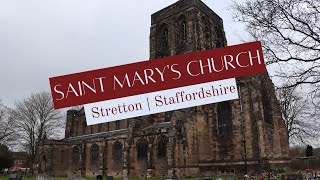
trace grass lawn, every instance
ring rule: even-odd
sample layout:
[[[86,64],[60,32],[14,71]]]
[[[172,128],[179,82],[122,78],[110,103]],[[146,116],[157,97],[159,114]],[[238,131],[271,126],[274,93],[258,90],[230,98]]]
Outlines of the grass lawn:
[[[23,176],[22,180],[36,180],[36,176]],[[0,180],[8,180],[9,179],[9,175],[1,175],[0,178]]]
[[[0,178],[2,180],[7,180],[8,179],[8,175],[1,175]]]
[[[241,179],[244,177],[240,176],[228,176],[222,175],[220,176],[208,177],[209,178],[213,180],[221,179],[225,180],[229,178],[233,178],[235,180]],[[306,173],[303,171],[285,171],[287,172],[279,173],[285,175],[294,174],[298,174],[301,172],[302,174]],[[21,180],[36,180],[36,176],[32,176],[28,175],[29,176],[23,176],[23,179]],[[54,180],[52,179],[59,180],[66,180],[69,178],[67,177],[50,177],[49,180]],[[181,180],[193,180],[197,179],[196,177],[192,177],[184,178],[182,177],[178,179]],[[9,175],[2,175],[1,177],[0,175],[0,180],[8,180]],[[130,178],[127,180],[142,180],[146,178],[144,178]],[[86,177],[83,179],[88,180],[95,180],[95,178],[91,177]],[[164,178],[153,178],[150,180],[164,180]],[[201,176],[203,177],[197,177],[203,180],[206,178],[206,176]],[[113,178],[113,180],[124,180],[121,178]],[[279,179],[280,180],[282,178],[279,176],[278,175],[277,180]],[[256,176],[255,178],[259,178],[261,177]],[[104,180],[106,180],[106,178],[104,175]]]
[[[36,176],[31,176],[27,175],[29,176],[23,176],[23,180],[36,180]],[[2,175],[4,176],[0,176],[0,180],[8,180],[9,175]],[[52,179],[60,180],[64,179],[68,179],[68,177],[52,177],[49,179],[53,178]],[[190,177],[188,178],[179,178],[179,180],[193,180],[197,178]],[[218,178],[226,179],[226,177],[227,177],[231,177],[231,176],[222,177],[224,176],[215,176],[217,177],[212,177],[213,180],[214,180]],[[129,180],[142,180],[145,178],[129,178]],[[92,177],[86,177],[83,179],[90,180],[94,180],[94,178]],[[153,178],[150,180],[162,180],[165,178]],[[124,180],[121,178],[115,178],[112,180]],[[203,179],[206,177],[201,177],[201,179]],[[234,177],[234,179],[239,179],[236,177]],[[104,180],[106,180],[106,177],[104,177]]]

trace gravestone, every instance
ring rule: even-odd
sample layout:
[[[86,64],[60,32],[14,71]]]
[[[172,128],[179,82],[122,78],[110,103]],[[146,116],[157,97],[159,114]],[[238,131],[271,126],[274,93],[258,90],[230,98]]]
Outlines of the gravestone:
[[[173,178],[173,180],[179,180],[178,176],[176,175],[174,175]]]
[[[103,176],[101,175],[97,175],[96,178],[96,180],[103,180]]]
[[[303,178],[302,174],[290,174],[292,175],[287,175],[286,179],[289,180],[303,180]]]

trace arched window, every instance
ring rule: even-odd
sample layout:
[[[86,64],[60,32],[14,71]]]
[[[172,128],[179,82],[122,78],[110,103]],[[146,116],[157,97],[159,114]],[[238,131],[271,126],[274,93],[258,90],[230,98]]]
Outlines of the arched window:
[[[97,144],[93,144],[90,149],[90,158],[91,162],[95,162],[98,161],[99,157],[99,148]]]
[[[98,132],[101,132],[102,130],[102,124],[99,124],[98,127]]]
[[[182,15],[178,18],[177,23],[177,25],[176,30],[177,28],[176,37],[176,52],[177,54],[181,54],[181,53],[185,52],[186,43],[187,37],[187,30],[186,17],[183,15]]]
[[[148,145],[148,141],[146,139],[142,138],[140,138],[137,142],[137,158],[139,159],[143,159],[147,157]]]
[[[181,15],[178,19],[178,24],[177,22],[178,28],[177,27],[178,31],[178,33],[177,31],[178,37],[178,43],[181,42],[185,41],[187,38],[187,30],[186,17],[182,15],[182,17]]]
[[[265,83],[261,83],[261,97],[263,109],[263,113],[264,119],[266,124],[270,124],[270,125],[274,124],[271,122],[273,122],[272,115],[272,109],[270,93],[268,93],[268,88],[266,84]]]
[[[80,152],[79,147],[75,146],[72,148],[72,163],[74,164],[78,164],[79,162],[80,156]]]
[[[205,38],[208,39],[210,38],[210,27],[209,20],[205,17],[203,15],[202,19],[203,25],[203,33]]]
[[[186,40],[187,38],[187,28],[186,21],[183,21],[180,26],[181,38],[182,40]]]
[[[168,44],[168,38],[169,40],[168,35],[169,37],[168,32],[168,26],[166,24],[162,24],[159,29],[158,32],[158,45],[157,52],[158,50],[157,57],[161,58],[162,57],[167,57],[169,55]]]
[[[157,154],[159,158],[164,158],[166,157],[167,147],[167,139],[166,137],[162,135],[162,137],[161,135],[158,139],[157,146]]]
[[[168,45],[168,28],[167,27],[163,28],[163,29],[161,33],[161,41],[162,47],[166,48]]]
[[[228,101],[220,103],[219,103],[217,108],[218,118],[218,133],[221,134],[228,134],[232,133],[232,121],[231,117],[232,117],[231,107]]]
[[[173,111],[167,111],[169,112],[165,112],[165,122],[167,122],[171,121],[172,115],[173,115]]]
[[[120,129],[120,120],[116,121],[115,122],[115,129],[118,130]]]
[[[206,49],[211,48],[210,46],[211,40],[211,35],[210,24],[208,18],[207,18],[203,16],[201,19],[203,24],[203,26],[202,31],[204,40],[203,40],[205,43]]]
[[[113,160],[118,161],[116,160],[121,160],[122,158],[122,144],[118,141],[116,141],[113,145]]]
[[[183,131],[183,124],[182,120],[177,120],[176,123],[176,130],[180,135]]]
[[[46,159],[47,161],[46,155],[43,155],[42,160],[46,162]]]

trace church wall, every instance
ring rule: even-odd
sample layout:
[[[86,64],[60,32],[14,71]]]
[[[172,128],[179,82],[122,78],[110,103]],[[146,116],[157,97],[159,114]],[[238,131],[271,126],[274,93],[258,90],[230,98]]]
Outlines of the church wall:
[[[93,134],[103,132],[112,131],[117,130],[116,125],[116,121],[111,122],[88,126],[86,123],[85,115],[82,111],[84,110],[77,111],[73,110],[69,110],[67,113],[66,133],[66,137],[75,137],[85,135]],[[119,129],[123,129],[127,128],[127,124],[128,120],[124,119],[119,121],[120,124]]]
[[[247,82],[243,82],[240,86],[241,96],[247,98],[242,98],[241,100],[243,111],[242,119],[244,127],[244,138],[246,142],[245,146],[246,154],[247,152],[247,157],[248,159],[252,159],[254,156],[254,143],[253,134],[254,130],[252,129],[253,121],[254,121],[252,117],[253,117],[253,113],[251,109],[251,101],[250,99],[251,93],[249,90],[250,87],[248,86]]]
[[[289,157],[288,151],[289,153],[289,148],[288,143],[289,145],[288,139],[287,130],[283,121],[281,114],[280,105],[278,101],[275,96],[275,91],[273,87],[272,89],[271,87],[270,92],[272,99],[273,109],[272,109],[274,113],[272,114],[273,116],[276,133],[274,133],[273,141],[274,141],[276,147],[273,157],[277,158],[288,157]],[[270,82],[268,83],[273,84],[271,80],[267,77],[264,77]]]
[[[71,159],[71,153],[68,147],[69,146],[61,145],[53,145],[52,154],[52,166],[53,174],[58,174],[62,176],[67,176],[68,172],[69,171],[65,171],[70,167],[68,163],[69,161],[67,160]]]
[[[92,129],[91,131],[93,131],[89,134],[94,134],[99,132],[98,129],[98,125],[92,125],[88,127]],[[102,124],[101,123],[101,125],[102,125]]]
[[[208,119],[207,115],[201,112],[199,113],[197,113],[196,122],[197,132],[198,136],[197,137],[198,145],[199,161],[204,160],[212,160],[212,157],[210,151],[212,144],[212,140],[210,137],[210,128]]]
[[[219,154],[219,151],[228,151],[218,146],[216,151],[215,149],[216,143],[215,139],[223,139],[221,137],[217,136],[217,132],[214,126],[217,122],[217,112],[216,105],[212,105],[210,108],[208,104],[204,107],[207,113],[207,117],[198,114],[195,119],[197,131],[196,135],[198,144],[197,145],[188,140],[188,145],[191,147],[198,147],[199,158],[199,162],[205,164],[211,162],[226,164],[229,162],[239,161],[243,163],[245,162],[245,153],[246,155],[246,161],[252,164],[257,157],[266,157],[271,160],[266,162],[271,163],[273,159],[288,157],[282,154],[281,149],[287,147],[287,143],[285,140],[281,145],[281,137],[286,137],[281,134],[281,130],[279,126],[283,126],[283,124],[276,109],[277,105],[275,105],[276,101],[274,98],[271,103],[274,104],[272,111],[275,120],[272,129],[265,124],[262,117],[261,103],[258,89],[252,83],[251,76],[246,79],[242,79],[240,91],[241,93],[241,101],[237,100],[229,101],[232,107],[233,136],[227,137],[233,141],[233,149],[225,156]],[[214,165],[212,164],[209,170],[204,167],[199,170],[204,173],[213,169],[219,169],[219,165]],[[222,169],[232,172],[240,168],[235,165],[231,165],[228,170],[227,166]],[[191,128],[187,130],[189,135],[187,139],[194,138],[190,136],[192,133]],[[241,117],[241,103],[243,114]],[[209,133],[213,136],[204,136]],[[243,139],[246,142],[244,147]],[[268,140],[267,137],[274,138]],[[225,143],[227,140],[223,138]],[[242,129],[242,124],[245,126]],[[212,124],[209,123],[211,119]],[[270,145],[271,142],[274,145]],[[283,151],[287,153],[287,150]],[[243,167],[239,169],[244,169]]]
[[[146,158],[140,159],[137,158],[137,152],[136,143],[139,138],[139,137],[135,138],[134,137],[133,143],[130,149],[130,169],[129,171],[130,177],[135,177],[146,178],[147,170],[147,160]]]
[[[167,175],[167,169],[168,167],[167,158],[159,158],[157,155],[157,146],[154,146],[153,151],[153,157],[154,165],[153,163],[154,169],[154,176],[157,177],[166,177]]]
[[[232,154],[233,155],[229,156],[229,160],[234,161],[234,160],[243,161],[246,153],[247,159],[253,158],[253,149],[252,144],[254,144],[252,140],[252,125],[251,127],[252,121],[252,111],[250,108],[252,102],[250,99],[248,89],[246,86],[244,81],[241,81],[240,85],[240,89],[238,89],[239,93],[240,93],[241,99],[230,101],[230,102],[232,109],[233,134],[232,138],[233,140],[233,149]],[[250,92],[250,96],[252,95]],[[244,143],[245,140],[245,145]]]
[[[85,175],[88,176],[95,176],[99,174],[100,174],[100,164],[101,160],[100,158],[102,155],[102,142],[100,141],[92,141],[94,142],[90,142],[86,143],[85,148],[86,146],[86,155],[85,164],[86,170]],[[99,157],[98,161],[91,161],[90,158],[90,149],[93,144],[97,144],[99,148]]]
[[[74,123],[73,119],[74,121],[74,116],[76,115],[77,111],[73,110],[69,110],[68,112],[67,110],[66,124],[65,137],[68,138],[74,136],[73,134],[74,128],[73,121]]]
[[[165,134],[156,134],[158,135],[153,135],[150,137],[149,138],[149,148],[151,148],[150,151],[150,156],[151,156],[148,169],[151,169],[153,173],[153,176],[160,177],[166,177],[167,175],[167,170],[168,166],[167,157],[162,157],[158,156],[158,144],[160,140],[161,136],[165,137]],[[166,153],[167,155],[167,152]]]
[[[118,141],[122,144],[122,148],[124,144],[124,140],[122,139],[118,139],[116,140],[108,140],[107,143],[107,152],[106,156],[105,161],[107,161],[107,175],[110,176],[118,177],[122,177],[122,173],[123,167],[122,163],[123,161],[123,155],[121,160],[116,160],[116,162],[113,158],[113,146],[116,141]]]
[[[49,174],[56,175],[65,176],[71,173],[69,170],[71,166],[69,165],[71,165],[68,160],[70,158],[70,152],[69,145],[58,144],[48,145],[50,144],[47,144],[39,146],[38,147],[37,162],[39,166],[38,173],[49,172]]]
[[[186,174],[185,173],[184,169],[186,166],[186,161],[185,152],[186,148],[182,141],[182,139],[177,139],[176,142],[174,154],[175,158],[175,164],[176,170],[178,175],[182,176]]]
[[[83,135],[90,134],[90,132],[88,126],[87,127],[85,116],[81,116],[81,118],[80,118],[78,127],[79,135]]]

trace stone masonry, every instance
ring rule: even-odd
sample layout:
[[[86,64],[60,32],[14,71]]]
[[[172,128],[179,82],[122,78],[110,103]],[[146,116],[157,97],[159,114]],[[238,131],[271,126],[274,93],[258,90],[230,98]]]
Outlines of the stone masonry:
[[[160,177],[171,179],[175,174],[179,177],[191,177],[224,173],[243,173],[247,171],[263,172],[271,169],[285,169],[290,161],[288,157],[288,135],[280,113],[279,104],[275,96],[274,86],[267,73],[237,79],[238,89],[240,98],[236,100],[207,105],[113,122],[90,126],[86,125],[84,110],[77,111],[69,110],[67,116],[65,138],[61,140],[45,140],[38,145],[39,150],[37,155],[38,167],[38,172],[58,176],[72,175],[85,176],[95,176],[99,174],[106,176],[125,177],[139,177],[143,178]],[[209,8],[201,0],[181,0],[151,15],[150,44],[150,59],[153,59],[226,46],[227,42],[225,36],[222,19]]]

